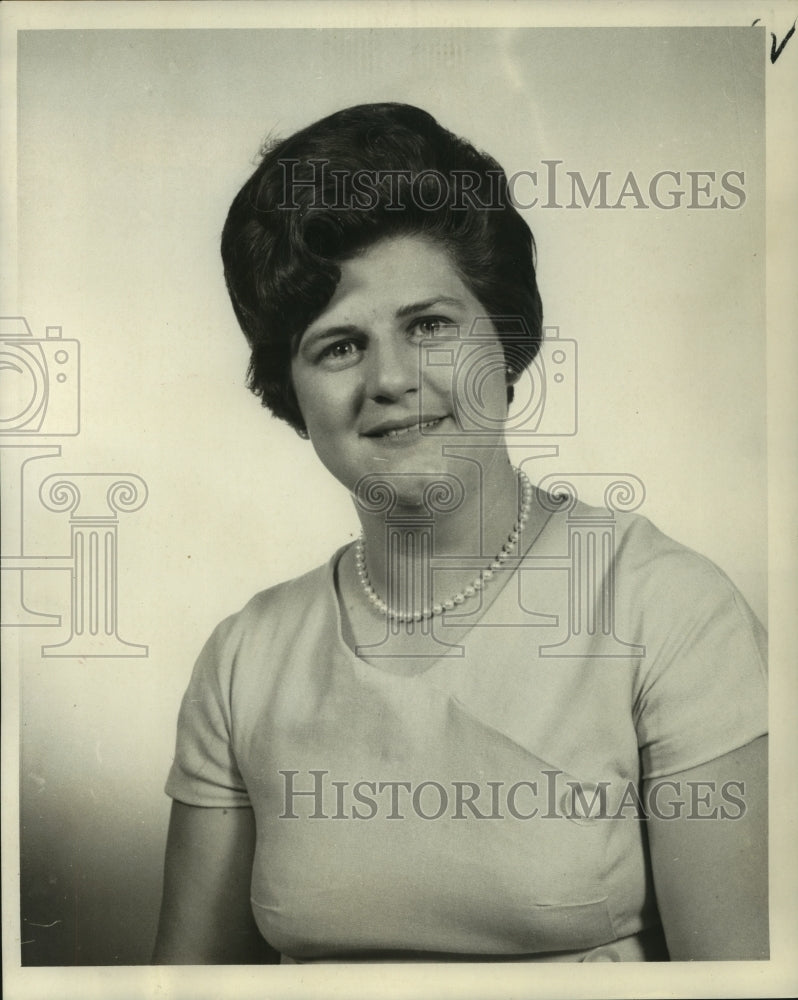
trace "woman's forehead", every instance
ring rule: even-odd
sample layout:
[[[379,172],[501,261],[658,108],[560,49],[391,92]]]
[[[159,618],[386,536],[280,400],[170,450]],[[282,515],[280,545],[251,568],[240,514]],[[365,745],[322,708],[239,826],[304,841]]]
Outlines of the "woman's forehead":
[[[341,278],[328,305],[312,325],[325,324],[333,317],[350,311],[379,313],[388,312],[401,316],[414,305],[443,301],[451,307],[468,308],[474,306],[474,299],[455,268],[447,251],[431,240],[416,236],[403,236],[380,241],[340,264]]]

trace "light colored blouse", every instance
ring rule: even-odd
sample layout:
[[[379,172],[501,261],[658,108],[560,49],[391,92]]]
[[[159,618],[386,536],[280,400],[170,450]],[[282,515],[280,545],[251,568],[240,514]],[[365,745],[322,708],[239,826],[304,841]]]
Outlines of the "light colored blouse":
[[[430,656],[427,668],[409,677],[370,655],[367,664],[345,644],[334,580],[339,551],[326,566],[259,594],[215,629],[198,660],[180,711],[176,755],[167,784],[168,795],[194,806],[254,808],[257,843],[251,889],[253,912],[269,944],[296,961],[426,957],[564,960],[666,957],[640,943],[660,934],[642,815],[644,807],[669,815],[675,792],[666,777],[719,756],[767,732],[764,631],[736,589],[715,565],[665,536],[640,515],[615,514],[611,532],[573,532],[580,514],[588,525],[596,511],[579,503],[574,513],[553,513],[527,555],[492,581],[500,591],[485,611],[465,609],[473,624],[458,648]],[[744,807],[742,790],[728,786],[691,807],[730,820]],[[641,801],[644,777],[658,790],[653,800]],[[446,629],[436,620],[437,637],[446,643]]]

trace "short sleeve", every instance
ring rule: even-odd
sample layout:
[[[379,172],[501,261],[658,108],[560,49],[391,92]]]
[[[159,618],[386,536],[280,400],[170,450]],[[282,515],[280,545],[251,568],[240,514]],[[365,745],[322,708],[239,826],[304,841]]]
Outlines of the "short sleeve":
[[[761,624],[728,578],[712,564],[691,553],[662,588],[657,616],[658,644],[648,647],[641,661],[639,684],[635,700],[635,717],[643,778],[661,777],[702,764],[742,746],[767,732],[766,634]]]
[[[237,807],[249,805],[249,797],[238,767],[232,744],[232,724],[230,698],[232,670],[235,658],[234,643],[231,634],[232,619],[227,619],[218,626],[205,645],[196,663],[179,711],[175,757],[166,784],[166,793],[173,798],[190,805],[217,807]]]

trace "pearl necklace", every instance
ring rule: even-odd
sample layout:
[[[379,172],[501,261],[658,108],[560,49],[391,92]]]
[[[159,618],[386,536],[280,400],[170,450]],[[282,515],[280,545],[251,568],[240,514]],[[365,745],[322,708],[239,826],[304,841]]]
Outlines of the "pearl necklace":
[[[401,622],[420,621],[452,610],[477,594],[493,578],[495,571],[501,569],[514,550],[520,536],[529,517],[532,501],[533,489],[529,479],[521,469],[514,468],[521,492],[521,502],[518,518],[496,557],[461,591],[450,598],[419,611],[403,612],[391,607],[377,594],[370,581],[366,564],[364,539],[362,533],[357,540],[355,546],[355,558],[357,573],[362,587],[369,602],[375,609],[389,618]]]

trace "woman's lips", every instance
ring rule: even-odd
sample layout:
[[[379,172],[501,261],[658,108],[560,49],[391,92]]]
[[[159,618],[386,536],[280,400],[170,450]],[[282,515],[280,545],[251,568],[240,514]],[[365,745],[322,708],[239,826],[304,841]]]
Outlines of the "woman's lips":
[[[433,419],[416,422],[404,427],[389,428],[383,431],[373,432],[366,435],[369,439],[384,442],[401,442],[419,438],[438,427],[446,418],[439,417]]]

